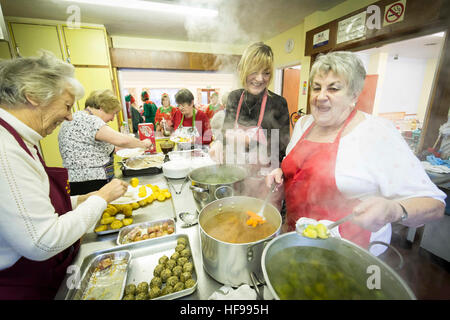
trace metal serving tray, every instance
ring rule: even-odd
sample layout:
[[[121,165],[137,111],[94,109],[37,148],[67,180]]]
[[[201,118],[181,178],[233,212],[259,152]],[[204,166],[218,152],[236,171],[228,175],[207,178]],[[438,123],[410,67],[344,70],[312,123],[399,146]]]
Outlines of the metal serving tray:
[[[130,252],[132,256],[132,260],[129,264],[126,285],[131,284],[137,285],[144,281],[149,283],[153,277],[153,271],[157,264],[160,257],[164,255],[169,257],[174,253],[178,238],[186,238],[187,242],[187,247],[192,251],[188,236],[184,234],[172,234],[172,235],[156,238],[151,241],[141,241],[104,250],[95,252],[87,256],[83,261],[81,267],[81,271],[84,271],[88,263],[100,255],[117,252],[125,250]],[[198,283],[197,268],[192,257],[188,260],[193,264],[194,268],[191,278],[195,280],[195,286],[170,294],[153,299],[154,300],[170,300],[180,298],[192,294],[197,289]],[[69,291],[67,298],[74,294]]]
[[[173,234],[177,233],[176,232],[176,225],[174,220],[172,219],[164,219],[160,220],[150,221],[147,222],[134,224],[121,228],[116,241],[117,245],[124,245],[133,243],[137,243],[136,242],[132,242],[128,243],[125,242],[125,236],[132,230],[137,227],[141,228],[142,229],[147,229],[148,227],[152,227],[166,223],[170,224],[169,225],[169,226],[173,226],[174,230]],[[147,241],[151,241],[164,237],[169,236],[167,235],[159,237],[138,241],[140,242]]]
[[[123,294],[127,279],[128,268],[131,258],[131,252],[124,250],[114,252],[99,254],[92,258],[88,266],[83,272],[83,276],[78,288],[72,289],[67,295],[66,300],[113,300],[122,299]],[[108,258],[112,259],[112,265],[102,270],[97,269],[102,260]]]

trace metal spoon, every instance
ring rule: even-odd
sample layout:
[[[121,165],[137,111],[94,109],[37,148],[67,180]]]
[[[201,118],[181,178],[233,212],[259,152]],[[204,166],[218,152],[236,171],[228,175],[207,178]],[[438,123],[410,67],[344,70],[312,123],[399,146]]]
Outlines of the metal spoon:
[[[329,236],[331,235],[330,230],[347,221],[352,219],[355,215],[355,213],[352,213],[338,220],[327,226],[327,235]],[[307,224],[303,225],[298,228],[296,228],[297,233],[303,236],[303,231],[306,229],[307,225],[305,225]]]
[[[183,212],[179,213],[179,215],[180,218],[185,224],[180,227],[185,228],[193,226],[197,224],[198,224],[198,216],[197,212],[193,213],[189,212]]]

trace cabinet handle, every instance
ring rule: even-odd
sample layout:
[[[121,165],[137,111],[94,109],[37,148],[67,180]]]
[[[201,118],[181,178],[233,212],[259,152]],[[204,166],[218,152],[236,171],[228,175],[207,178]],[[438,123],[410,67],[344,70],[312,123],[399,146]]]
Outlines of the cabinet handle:
[[[20,51],[19,46],[16,46],[16,52],[18,56],[18,57],[22,57],[20,53]]]
[[[70,54],[71,56],[70,51],[68,46],[67,49],[67,55],[68,53],[67,62],[70,63],[71,63],[71,61]]]

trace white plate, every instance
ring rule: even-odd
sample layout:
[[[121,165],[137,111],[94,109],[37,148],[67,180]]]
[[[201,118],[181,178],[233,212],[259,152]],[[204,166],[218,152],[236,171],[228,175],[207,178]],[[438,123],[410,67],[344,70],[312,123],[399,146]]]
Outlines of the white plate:
[[[146,186],[146,189],[147,193],[145,197],[138,197],[139,189],[142,185],[138,185],[138,186],[134,188],[130,185],[128,187],[127,193],[123,196],[110,203],[113,204],[129,204],[143,200],[150,196],[152,193],[152,189]]]
[[[144,151],[146,151],[142,148],[127,148],[125,149],[121,149],[116,152],[117,155],[123,158],[129,158],[138,156],[144,154]]]

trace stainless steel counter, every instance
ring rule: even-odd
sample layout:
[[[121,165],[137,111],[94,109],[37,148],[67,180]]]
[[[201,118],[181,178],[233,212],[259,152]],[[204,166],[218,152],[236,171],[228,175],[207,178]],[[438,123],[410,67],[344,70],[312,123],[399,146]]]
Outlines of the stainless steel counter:
[[[173,218],[176,213],[176,233],[188,235],[196,268],[198,279],[197,290],[192,294],[181,299],[207,300],[209,296],[223,285],[216,281],[206,273],[203,267],[202,260],[198,224],[188,228],[182,228],[183,223],[178,217],[179,213],[185,211],[195,212],[196,206],[188,183],[186,183],[180,194],[176,194],[174,187],[178,192],[183,184],[183,179],[169,180],[173,186],[171,189],[172,199],[171,197],[172,206],[165,206],[163,211],[156,206],[150,205],[144,208],[137,209],[143,211],[139,213],[141,221],[143,216],[151,220],[155,220],[167,218]],[[74,261],[73,265],[80,266],[84,258],[93,252],[110,248],[116,246],[116,240],[118,233],[99,236],[92,230],[81,239],[81,246],[78,254]],[[138,177],[141,184],[155,184],[161,187],[167,187],[167,182],[165,177],[161,174]],[[68,274],[60,287],[55,299],[64,299],[68,292],[67,281],[72,275]],[[128,181],[132,178],[123,178],[124,181]],[[171,207],[172,209],[166,210]]]

